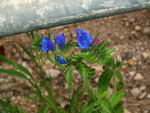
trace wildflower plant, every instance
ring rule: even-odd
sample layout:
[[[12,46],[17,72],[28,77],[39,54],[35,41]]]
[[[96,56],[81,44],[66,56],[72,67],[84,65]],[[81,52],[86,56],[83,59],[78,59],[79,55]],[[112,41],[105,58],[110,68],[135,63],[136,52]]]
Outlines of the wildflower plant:
[[[48,34],[48,36],[38,33],[37,37],[32,31],[31,34],[27,33],[28,36],[31,40],[30,52],[26,49],[19,43],[20,47],[25,51],[34,62],[41,72],[41,83],[48,93],[48,96],[45,95],[39,87],[34,77],[26,68],[19,64],[4,57],[5,56],[0,56],[0,60],[1,59],[19,69],[20,71],[4,69],[0,68],[0,73],[5,73],[25,79],[33,86],[38,97],[37,101],[41,103],[41,107],[38,112],[41,113],[46,113],[50,111],[53,113],[123,113],[123,106],[121,100],[125,94],[124,90],[122,88],[124,84],[122,76],[118,69],[122,66],[121,62],[117,60],[114,56],[112,46],[106,48],[107,40],[99,40],[98,36],[99,33],[93,37],[92,37],[87,30],[78,29],[74,31],[76,31],[77,37],[77,42],[72,42],[72,40],[65,42],[65,34],[60,32],[57,36],[51,37],[54,31]],[[60,106],[55,97],[54,99],[54,94],[51,86],[51,82],[48,83],[41,65],[37,60],[43,61],[43,55],[44,51],[46,53],[46,57],[51,63],[55,64],[63,70],[65,74],[66,81],[68,85],[69,91],[69,97],[70,103],[68,108],[64,109],[61,108],[61,103]],[[91,84],[88,78],[94,77],[95,73],[95,69],[88,67],[85,61],[91,62],[91,64],[95,63],[103,66],[103,73],[99,77],[97,90],[93,89]],[[77,97],[75,97],[74,91],[72,85],[72,74],[73,70],[77,70],[81,76],[83,80],[84,88],[78,91]],[[108,97],[106,97],[109,92],[109,84],[111,79],[113,79],[114,87],[114,94]],[[78,47],[82,51],[76,54],[73,52],[69,55],[64,54],[74,47]],[[88,101],[81,106],[79,106],[79,97],[84,96],[88,97]],[[8,104],[0,98],[0,103],[4,108]],[[36,61],[34,57],[33,57],[32,53],[36,53]],[[54,59],[50,56],[50,52],[54,55]],[[116,84],[115,78],[118,78],[119,82]],[[83,92],[87,92],[87,95],[83,95]],[[13,106],[9,105],[14,109],[16,109]],[[54,40],[56,42],[53,42],[53,38]],[[38,54],[40,51],[40,55]],[[34,98],[29,98],[32,99]]]

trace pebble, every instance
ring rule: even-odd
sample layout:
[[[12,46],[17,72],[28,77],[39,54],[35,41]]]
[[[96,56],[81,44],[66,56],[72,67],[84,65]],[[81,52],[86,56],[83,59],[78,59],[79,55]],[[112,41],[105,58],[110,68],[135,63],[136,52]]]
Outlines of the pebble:
[[[135,71],[131,71],[130,73],[129,71],[129,75],[134,76],[136,72]]]
[[[132,90],[130,91],[133,96],[136,97],[141,93],[141,90],[138,88],[132,88],[134,89],[130,89]]]
[[[131,65],[135,64],[133,63],[135,62],[131,59],[130,58],[127,62]]]
[[[146,88],[146,86],[142,86],[138,89],[143,90],[147,89]]]
[[[135,30],[137,31],[141,31],[142,27],[141,29],[141,26],[135,26]]]
[[[127,109],[125,107],[124,112],[125,113],[132,113]]]
[[[144,77],[141,75],[143,74],[137,73],[134,78],[134,80],[142,80]]]
[[[145,59],[149,57],[149,53],[147,52],[143,52],[142,54]]]
[[[150,34],[150,27],[145,27],[143,30],[143,34]]]
[[[98,83],[99,77],[97,77],[93,80],[97,83]]]
[[[143,92],[139,97],[139,99],[143,99],[147,94],[147,92]]]
[[[27,60],[30,60],[30,58],[24,51],[23,56],[23,58]]]
[[[23,65],[26,69],[28,66],[26,62],[22,62],[22,67]]]
[[[148,94],[146,98],[150,99],[150,94]]]
[[[46,77],[49,78],[49,74],[52,78],[56,78],[61,72],[59,70],[53,69],[47,69],[46,72]]]
[[[70,103],[68,101],[64,101],[62,102],[61,103],[61,107],[63,108],[68,104]]]

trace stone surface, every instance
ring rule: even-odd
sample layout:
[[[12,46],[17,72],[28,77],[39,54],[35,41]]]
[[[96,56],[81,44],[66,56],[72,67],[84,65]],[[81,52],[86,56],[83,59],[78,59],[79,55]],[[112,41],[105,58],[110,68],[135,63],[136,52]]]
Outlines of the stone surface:
[[[137,97],[141,92],[142,91],[138,88],[135,88],[131,89],[131,94],[135,97]]]
[[[143,74],[137,73],[134,78],[134,80],[142,80],[144,77],[141,75]]]
[[[141,31],[142,27],[141,29],[141,26],[135,26],[135,30],[137,31]]]
[[[150,34],[150,27],[145,27],[143,30],[143,34]]]
[[[146,98],[150,99],[150,94],[148,94]]]
[[[24,51],[23,56],[23,58],[27,60],[30,60],[30,58]]]
[[[127,109],[125,107],[124,112],[125,113],[132,113]]]
[[[147,94],[147,92],[143,92],[139,97],[139,99],[143,99]]]
[[[131,71],[130,73],[129,71],[129,75],[134,76],[136,72],[135,71]]]
[[[50,75],[52,78],[56,78],[61,72],[59,70],[53,69],[47,69],[46,72],[46,76],[49,78]]]
[[[148,52],[143,52],[142,54],[145,59],[149,57],[150,55],[150,53]]]

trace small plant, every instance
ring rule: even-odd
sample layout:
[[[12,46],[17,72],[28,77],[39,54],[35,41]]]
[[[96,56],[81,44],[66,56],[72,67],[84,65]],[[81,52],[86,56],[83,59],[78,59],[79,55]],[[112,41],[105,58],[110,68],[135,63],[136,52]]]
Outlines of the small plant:
[[[64,33],[60,33],[54,37],[55,43],[52,42],[51,37],[54,31],[48,34],[48,37],[43,34],[38,33],[37,37],[33,32],[27,34],[31,40],[30,53],[22,44],[18,43],[23,50],[27,53],[36,65],[41,71],[41,83],[44,88],[48,91],[48,97],[42,92],[33,76],[26,68],[19,64],[4,57],[5,56],[0,56],[0,60],[1,59],[19,69],[20,71],[5,69],[0,68],[0,72],[19,77],[25,79],[34,87],[35,93],[38,97],[38,98],[27,96],[31,99],[34,99],[41,103],[41,107],[37,113],[45,113],[49,112],[56,113],[123,113],[123,106],[121,100],[125,94],[124,90],[122,89],[124,82],[121,74],[118,68],[122,66],[121,62],[117,60],[114,56],[112,46],[106,48],[107,40],[100,41],[97,37],[98,37],[99,33],[93,38],[88,31],[80,29],[76,30],[77,36],[77,42],[72,42],[72,40],[65,42],[65,37]],[[44,52],[46,52],[46,58],[53,63],[60,67],[65,73],[66,82],[67,82],[69,90],[69,99],[70,103],[66,109],[62,109],[61,104],[60,105],[54,95],[53,91],[51,87],[51,82],[48,82],[45,76],[44,72],[40,63],[39,62],[44,60],[43,55]],[[88,61],[92,63],[96,63],[103,66],[104,72],[100,75],[97,86],[98,86],[97,90],[93,89],[88,79],[94,77],[95,73],[95,69],[91,68],[86,65],[85,61]],[[83,80],[84,88],[79,88],[76,96],[75,92],[72,87],[72,74],[73,70],[77,70],[80,74]],[[23,113],[24,112],[19,109],[8,104],[1,99],[0,103],[2,106],[1,111],[3,110],[7,111],[8,110],[19,110],[15,112]],[[108,87],[111,79],[113,79],[114,89],[114,94],[108,97],[106,97],[109,92]],[[70,55],[66,56],[65,53],[75,46],[80,48],[82,51],[76,54],[73,51]],[[88,101],[81,106],[79,106],[79,101],[81,96],[85,96],[88,97]],[[52,52],[54,55],[54,61],[52,58],[48,52]],[[115,78],[118,78],[119,82],[116,84]],[[36,53],[36,58],[33,57],[32,53]],[[84,90],[88,95],[83,95]],[[39,54],[40,51],[40,56]]]

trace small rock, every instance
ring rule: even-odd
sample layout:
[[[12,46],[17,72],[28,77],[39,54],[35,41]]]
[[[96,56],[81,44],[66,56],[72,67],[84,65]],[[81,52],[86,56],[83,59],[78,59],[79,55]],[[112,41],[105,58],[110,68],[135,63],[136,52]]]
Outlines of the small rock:
[[[46,71],[46,75],[48,79],[50,75],[52,78],[56,78],[60,73],[60,71],[55,69],[47,69]]]
[[[135,18],[131,18],[129,21],[133,23],[134,22],[137,20]]]
[[[30,60],[30,58],[24,51],[23,56],[23,58],[29,60]]]
[[[93,80],[97,83],[98,83],[99,77],[97,77]]]
[[[125,107],[124,112],[125,113],[132,113],[127,109]]]
[[[150,27],[145,27],[143,31],[143,34],[150,34]]]
[[[142,80],[143,78],[143,76],[139,73],[137,73],[134,78],[134,80]]]
[[[127,59],[129,60],[127,62],[131,65],[135,64],[133,63],[135,62],[131,59]]]
[[[81,79],[82,78],[80,74],[78,74],[77,77],[79,79]]]
[[[141,29],[141,26],[135,26],[135,30],[137,31],[141,31],[142,27]]]
[[[150,94],[148,94],[146,98],[150,99]]]
[[[12,51],[13,54],[16,54],[17,51],[16,48],[13,48]]]
[[[129,71],[129,75],[134,76],[136,72],[135,71],[131,71],[130,73]]]
[[[73,75],[78,75],[80,73],[76,70],[73,70]]]
[[[65,27],[64,32],[68,32],[69,30],[70,29],[66,28]]]
[[[149,57],[149,53],[147,52],[143,52],[143,54],[142,54],[145,59]]]
[[[144,90],[146,89],[146,86],[141,86],[139,89],[143,91]]]
[[[26,69],[28,66],[26,62],[22,62],[22,67],[23,65]]]
[[[131,31],[131,34],[134,35],[136,34],[136,31]]]
[[[139,99],[142,99],[146,96],[147,92],[143,92],[139,97]]]
[[[68,104],[70,103],[67,101],[63,101],[61,104],[62,109],[63,108]]]
[[[120,36],[120,38],[121,40],[125,38],[124,36]]]
[[[131,94],[135,97],[137,97],[141,92],[142,91],[138,88],[135,88],[131,89]]]

